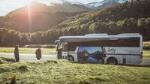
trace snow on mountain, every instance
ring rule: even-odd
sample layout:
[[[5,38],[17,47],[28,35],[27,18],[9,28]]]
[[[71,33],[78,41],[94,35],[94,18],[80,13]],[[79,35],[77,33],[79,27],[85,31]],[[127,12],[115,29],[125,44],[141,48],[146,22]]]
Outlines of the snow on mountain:
[[[100,6],[105,7],[115,4],[123,3],[129,0],[105,0],[98,2],[94,2],[86,4],[86,7],[94,9],[98,7],[102,7]]]

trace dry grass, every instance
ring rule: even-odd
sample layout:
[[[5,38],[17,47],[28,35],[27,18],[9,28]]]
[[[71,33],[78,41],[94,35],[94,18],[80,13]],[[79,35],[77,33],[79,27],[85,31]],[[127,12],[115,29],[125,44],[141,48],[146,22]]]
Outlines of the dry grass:
[[[0,84],[3,84],[10,83],[10,78],[16,76],[16,80],[17,84],[101,84],[99,83],[106,84],[149,84],[150,82],[150,68],[142,67],[121,66],[111,65],[91,64],[85,64],[71,63],[65,60],[61,60],[57,61],[49,61],[45,62],[29,63],[25,62],[17,63],[8,63],[0,64]]]

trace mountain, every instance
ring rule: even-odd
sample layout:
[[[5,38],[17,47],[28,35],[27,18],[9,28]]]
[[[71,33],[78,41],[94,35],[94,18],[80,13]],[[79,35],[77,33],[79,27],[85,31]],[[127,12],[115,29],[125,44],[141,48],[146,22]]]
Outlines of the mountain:
[[[86,4],[87,7],[90,8],[94,9],[101,8],[108,7],[118,4],[123,3],[129,1],[127,0],[104,0],[100,2],[94,2]]]
[[[28,12],[28,7],[28,6],[23,7],[18,9],[11,12],[6,16],[4,17],[6,18],[5,25],[6,28],[14,29],[18,31],[25,32],[30,32],[41,31],[45,31],[49,29],[50,29],[50,27],[54,26],[67,19],[70,17],[74,16],[81,13],[89,11],[90,9],[82,5],[74,4],[72,4],[68,2],[66,2],[62,4],[53,4],[52,6],[48,6],[44,4],[35,2],[30,6],[30,10],[32,11]],[[30,17],[29,15],[30,12]]]
[[[59,29],[56,31],[59,31],[60,35],[58,36],[65,35],[83,35],[89,33],[106,33],[111,34],[128,33],[139,33],[143,35],[144,36],[144,40],[150,40],[150,27],[150,10],[149,12],[150,6],[150,1],[148,0],[139,0],[132,3],[128,2],[121,4],[116,5],[111,7],[97,10],[82,14],[79,15],[65,21],[54,27],[53,29]],[[61,34],[60,32],[61,30]]]
[[[53,3],[51,9],[56,9],[56,11],[63,12],[69,12],[73,13],[74,12],[78,12],[89,11],[91,10],[82,4],[78,3],[73,3],[66,1],[65,1],[61,4],[57,3]]]

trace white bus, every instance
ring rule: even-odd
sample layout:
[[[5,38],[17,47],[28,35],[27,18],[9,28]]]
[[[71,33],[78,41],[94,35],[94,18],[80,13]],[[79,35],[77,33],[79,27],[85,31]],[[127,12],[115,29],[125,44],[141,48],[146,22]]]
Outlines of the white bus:
[[[58,59],[67,59],[72,61],[84,63],[85,62],[94,63],[98,63],[117,64],[139,64],[142,62],[143,46],[143,39],[141,35],[137,33],[124,33],[122,34],[115,35],[101,34],[89,34],[82,36],[62,36],[56,41],[57,45],[57,53]]]

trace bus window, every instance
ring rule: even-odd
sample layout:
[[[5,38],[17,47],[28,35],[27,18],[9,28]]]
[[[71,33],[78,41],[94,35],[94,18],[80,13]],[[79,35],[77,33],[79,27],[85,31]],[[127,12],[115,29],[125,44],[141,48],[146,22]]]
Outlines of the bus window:
[[[140,38],[119,38],[121,39],[113,40],[102,40],[98,41],[98,44],[103,46],[114,47],[139,47],[140,45]]]
[[[68,44],[68,51],[75,51],[77,47],[78,46],[80,45],[76,43],[78,42],[71,42],[69,43]]]

